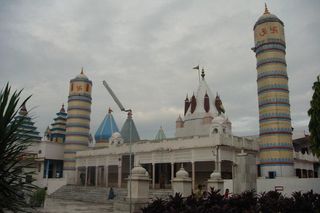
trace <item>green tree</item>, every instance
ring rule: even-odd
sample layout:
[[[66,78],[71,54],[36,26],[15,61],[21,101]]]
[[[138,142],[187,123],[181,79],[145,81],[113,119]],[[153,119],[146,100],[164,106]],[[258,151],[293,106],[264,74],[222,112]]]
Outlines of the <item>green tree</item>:
[[[314,93],[310,102],[310,109],[308,110],[308,114],[310,117],[310,121],[308,126],[309,128],[311,143],[311,148],[314,153],[318,156],[320,156],[320,76],[318,76],[316,81],[314,83],[312,88],[314,91]]]
[[[30,96],[23,101],[21,105],[19,105],[20,97],[22,90],[12,92],[8,83],[0,92],[0,212],[4,212],[6,210],[10,210],[14,212],[22,211],[27,206],[26,198],[31,195],[36,186],[26,180],[26,177],[32,175],[32,172],[28,172],[24,169],[31,166],[32,162],[28,160],[25,151],[32,142],[26,133],[22,134],[18,131],[24,121],[24,118],[16,119],[15,118],[22,105],[24,105]]]

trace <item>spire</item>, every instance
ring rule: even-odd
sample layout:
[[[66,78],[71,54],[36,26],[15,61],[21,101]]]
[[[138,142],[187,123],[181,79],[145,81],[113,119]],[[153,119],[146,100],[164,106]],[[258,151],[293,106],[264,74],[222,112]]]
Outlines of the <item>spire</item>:
[[[64,105],[63,103],[62,106],[60,110],[60,112],[65,112]]]
[[[81,69],[81,74],[84,74],[83,67]]]
[[[205,76],[204,69],[204,68],[202,68],[201,76],[203,80]]]
[[[166,136],[162,127],[161,125],[160,128],[157,133],[155,137],[155,141],[156,140],[160,141],[166,139]]]
[[[125,143],[134,142],[139,141],[140,139],[139,135],[134,122],[132,118],[132,113],[131,109],[128,113],[128,117],[123,125],[122,129],[121,129],[120,133],[123,138]]]
[[[133,111],[129,110],[127,116],[128,119],[132,119],[132,112]]]
[[[104,119],[100,125],[94,136],[97,143],[103,142],[107,142],[109,140],[113,133],[118,132],[119,132],[119,130],[113,117],[111,113],[112,111],[110,107],[108,110],[108,113],[106,114]]]
[[[265,9],[264,14],[270,14],[269,10],[268,9],[266,2],[265,5]]]
[[[19,114],[24,116],[28,114],[25,104],[24,102],[21,106]]]

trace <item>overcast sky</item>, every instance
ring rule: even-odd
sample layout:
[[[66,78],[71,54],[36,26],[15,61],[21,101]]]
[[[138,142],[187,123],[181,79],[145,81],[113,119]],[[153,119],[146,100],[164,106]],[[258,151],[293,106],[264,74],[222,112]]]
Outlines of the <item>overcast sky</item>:
[[[114,110],[114,116],[120,130],[126,117],[118,108],[101,83],[105,79],[113,89],[125,107],[133,109],[133,117],[142,139],[153,138],[161,124],[168,137],[174,137],[175,121],[179,114],[183,114],[184,97],[196,90],[198,82],[198,74],[192,67],[198,64],[206,69],[206,80],[214,93],[219,92],[228,116],[233,125],[233,132],[237,135],[249,135],[258,134],[258,113],[255,54],[249,49],[254,46],[253,35],[253,25],[264,10],[264,1],[250,0],[245,1],[181,0],[142,1],[135,0],[125,1],[115,0],[69,1],[37,0],[32,1],[14,0],[10,1],[0,0],[0,85],[1,89],[7,81],[16,89],[24,88],[24,95],[33,95],[27,106],[36,117],[36,125],[42,134],[46,127],[52,122],[62,103],[67,103],[69,80],[79,74],[82,66],[85,73],[93,82],[91,124],[91,133],[94,134],[106,113],[109,106]],[[299,1],[295,0],[267,1],[270,12],[278,16],[285,24],[285,31],[287,46],[287,58],[293,128],[306,129],[309,120],[307,112],[312,94],[312,85],[320,71],[320,27],[320,0]]]

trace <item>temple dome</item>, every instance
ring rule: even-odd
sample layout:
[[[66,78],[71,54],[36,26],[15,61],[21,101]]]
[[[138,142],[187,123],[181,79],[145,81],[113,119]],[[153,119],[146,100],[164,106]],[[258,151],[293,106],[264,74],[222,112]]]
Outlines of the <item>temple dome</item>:
[[[161,125],[160,128],[157,133],[155,137],[155,140],[162,141],[160,140],[165,140],[166,138],[166,136],[162,127]]]
[[[81,72],[79,75],[77,75],[75,79],[88,80],[88,78],[84,73],[83,69],[82,67]]]
[[[140,138],[136,127],[134,122],[132,118],[132,113],[130,110],[128,113],[128,116],[126,120],[121,129],[120,133],[125,143],[136,142],[140,140]]]
[[[116,132],[119,132],[118,128],[112,114],[112,111],[109,107],[109,110],[104,119],[100,125],[96,133],[95,134],[95,138],[96,142],[103,142],[103,141],[107,142],[112,135]]]
[[[254,26],[254,30],[255,29],[257,25],[267,22],[278,22],[283,25],[284,25],[282,21],[275,15],[270,13],[268,9],[266,3],[265,5],[265,10],[263,14],[263,15],[260,16]]]
[[[176,177],[179,178],[188,178],[189,176],[188,172],[187,172],[182,166],[177,173],[176,171]]]
[[[133,168],[131,172],[132,174],[132,176],[146,176],[146,174],[147,170],[144,168],[140,166],[137,166]]]

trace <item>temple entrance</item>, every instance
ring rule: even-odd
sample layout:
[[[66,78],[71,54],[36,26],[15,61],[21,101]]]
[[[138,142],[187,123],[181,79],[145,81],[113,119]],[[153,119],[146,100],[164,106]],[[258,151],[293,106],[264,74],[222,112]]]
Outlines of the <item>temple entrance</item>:
[[[155,164],[155,188],[162,189],[171,188],[171,164],[169,163],[164,163],[162,164]]]
[[[86,169],[88,169],[87,182],[87,186],[95,186],[96,172],[96,167],[91,167],[91,166]]]
[[[118,166],[116,165],[112,165],[108,166],[108,186],[113,187],[117,187],[118,183]]]
[[[129,168],[130,162],[130,156],[128,155],[123,155],[122,158],[122,166],[121,170],[122,174],[121,180],[122,182],[121,186],[122,188],[127,187],[127,178],[128,178],[130,173],[128,172],[130,172]],[[134,166],[134,155],[131,155],[131,170]]]
[[[221,175],[222,179],[232,179],[232,170],[233,162],[231,161],[226,160],[222,160],[221,163]]]
[[[207,180],[209,179],[212,172],[214,171],[215,167],[215,162],[213,161],[203,161],[201,162],[195,162],[195,178],[194,182],[195,186],[196,189],[199,184],[204,185],[206,185]],[[188,174],[191,176],[191,173]]]

